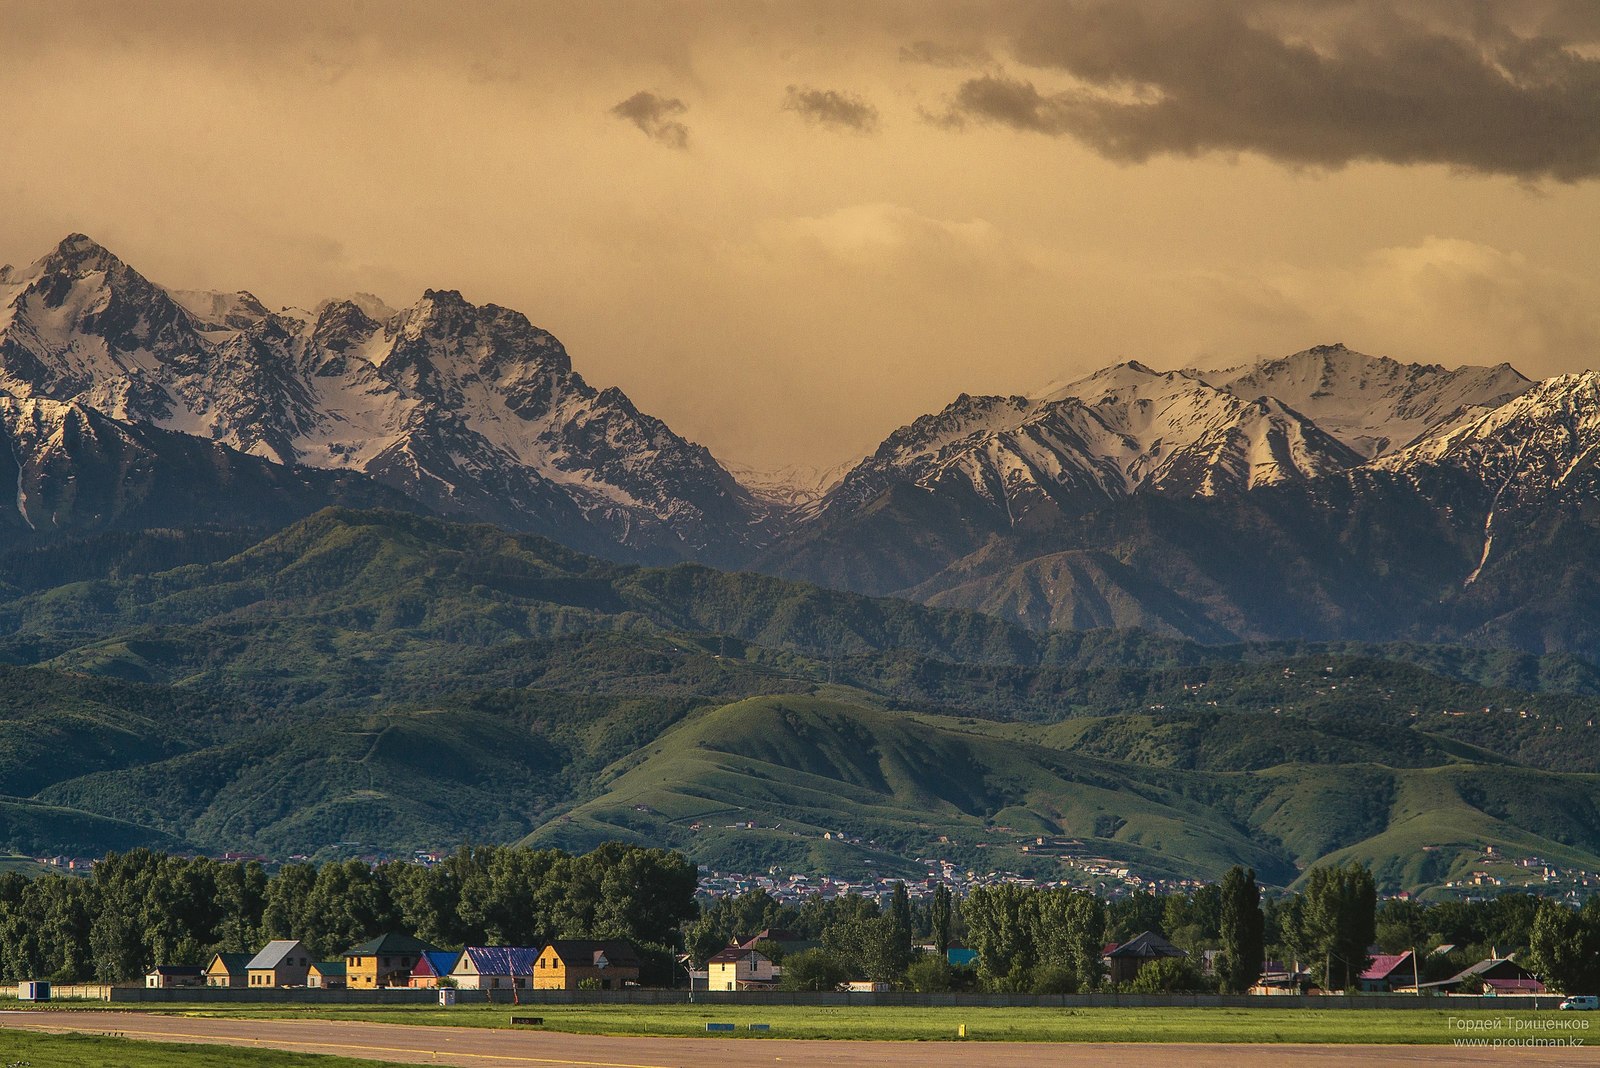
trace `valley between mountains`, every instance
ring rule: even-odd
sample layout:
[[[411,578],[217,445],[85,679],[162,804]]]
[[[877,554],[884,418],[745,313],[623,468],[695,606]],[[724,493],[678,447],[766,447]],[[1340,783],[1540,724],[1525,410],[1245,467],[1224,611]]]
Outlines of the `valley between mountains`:
[[[1388,888],[1439,892],[1506,856],[1565,872],[1600,872],[1600,562],[1596,553],[1600,405],[1595,371],[1534,383],[1505,365],[1447,369],[1369,357],[1334,344],[1222,370],[1157,371],[1133,361],[1026,396],[965,396],[889,435],[875,452],[828,479],[739,475],[614,389],[590,386],[557,340],[519,313],[434,289],[404,310],[361,295],[275,311],[253,296],[164,290],[89,238],[74,234],[31,266],[0,268],[0,480],[16,492],[0,509],[0,842],[25,853],[89,853],[132,845],[338,856],[522,839],[577,848],[611,839],[670,844],[719,869],[918,873],[930,859],[1055,877],[1096,857],[1162,878],[1214,877],[1238,862],[1285,886],[1320,861],[1364,860]]]

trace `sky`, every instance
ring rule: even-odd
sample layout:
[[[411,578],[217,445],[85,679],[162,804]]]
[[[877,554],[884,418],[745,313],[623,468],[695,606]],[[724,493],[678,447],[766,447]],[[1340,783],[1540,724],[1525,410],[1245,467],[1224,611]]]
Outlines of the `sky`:
[[[0,2],[0,263],[30,263],[70,232],[87,232],[151,279],[174,288],[247,289],[275,307],[365,291],[405,307],[431,287],[518,309],[565,342],[576,367],[738,467],[828,466],[860,457],[896,427],[967,393],[1026,393],[1127,358],[1163,368],[1231,365],[1336,341],[1375,355],[1451,365],[1508,361],[1536,378],[1598,365],[1600,330],[1600,3],[1541,0],[1382,3],[1354,0],[1039,2],[389,2]]]

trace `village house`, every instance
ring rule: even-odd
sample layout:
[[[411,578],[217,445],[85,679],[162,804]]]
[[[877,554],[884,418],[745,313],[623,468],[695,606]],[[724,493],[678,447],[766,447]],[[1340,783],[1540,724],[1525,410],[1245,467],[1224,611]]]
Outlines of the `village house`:
[[[1357,977],[1357,989],[1364,993],[1374,993],[1391,992],[1403,988],[1414,992],[1416,987],[1416,969],[1413,954],[1409,951],[1399,954],[1380,954],[1373,957],[1370,965]]]
[[[242,988],[248,985],[247,967],[253,956],[249,953],[217,953],[205,970],[205,985],[212,987],[235,987]]]
[[[390,932],[346,950],[344,956],[347,986],[351,989],[371,989],[409,986],[412,970],[425,952],[436,951],[435,947],[403,933]]]
[[[1105,958],[1109,968],[1110,979],[1113,984],[1120,985],[1131,983],[1144,966],[1154,960],[1165,958],[1183,958],[1189,955],[1155,932],[1145,931],[1108,952]]]
[[[320,989],[341,989],[346,987],[346,964],[342,961],[313,962],[308,969],[306,984],[309,988]]]
[[[781,957],[820,947],[821,942],[810,940],[795,932],[787,929],[767,928],[752,936],[738,940],[736,944],[745,949],[760,949],[762,943],[769,943],[781,950]]]
[[[206,985],[206,971],[198,966],[179,966],[163,965],[154,968],[146,974],[146,987],[152,989],[169,989],[185,987],[194,987]]]
[[[535,963],[540,955],[540,949],[532,947],[465,947],[450,974],[461,990],[531,989]]]
[[[1492,957],[1478,962],[1445,980],[1423,984],[1420,989],[1432,992],[1437,991],[1479,995],[1523,995],[1544,994],[1548,992],[1544,984],[1531,972],[1517,964],[1514,959]]]
[[[1253,995],[1297,995],[1303,993],[1311,984],[1312,978],[1310,973],[1301,969],[1298,962],[1290,964],[1274,960],[1265,960],[1262,965],[1262,970],[1255,983],[1246,992]]]
[[[461,953],[455,951],[425,951],[413,968],[409,985],[414,988],[436,988],[440,986],[440,981],[450,976],[456,965]]]
[[[621,940],[556,940],[546,944],[536,957],[533,985],[535,989],[554,989],[577,990],[585,981],[592,980],[599,989],[619,989],[628,984],[638,984],[641,963],[636,949],[631,943]]]
[[[767,956],[753,949],[731,946],[708,958],[708,991],[731,991],[761,989],[771,989],[776,983],[780,971]]]
[[[246,968],[248,975],[248,986],[253,988],[305,986],[311,961],[309,951],[300,940],[275,940],[270,942],[247,963]]]

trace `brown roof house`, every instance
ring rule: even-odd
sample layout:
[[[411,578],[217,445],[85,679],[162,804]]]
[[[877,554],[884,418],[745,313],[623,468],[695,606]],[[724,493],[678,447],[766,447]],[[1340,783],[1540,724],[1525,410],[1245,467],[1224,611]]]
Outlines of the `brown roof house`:
[[[536,957],[533,972],[533,988],[538,989],[555,989],[576,990],[587,984],[603,989],[619,989],[628,984],[638,984],[641,962],[637,951],[631,943],[623,940],[575,940],[554,940],[546,944]]]
[[[707,964],[708,982],[707,989],[715,991],[735,991],[773,988],[781,972],[767,956],[752,948],[731,946],[710,957]]]
[[[1149,962],[1164,958],[1184,958],[1189,955],[1155,932],[1145,931],[1107,953],[1111,983],[1121,986],[1132,982],[1140,970]]]
[[[1453,992],[1478,995],[1521,995],[1544,994],[1547,990],[1543,983],[1531,972],[1516,963],[1514,959],[1493,957],[1478,962],[1446,980],[1422,984],[1422,990]]]

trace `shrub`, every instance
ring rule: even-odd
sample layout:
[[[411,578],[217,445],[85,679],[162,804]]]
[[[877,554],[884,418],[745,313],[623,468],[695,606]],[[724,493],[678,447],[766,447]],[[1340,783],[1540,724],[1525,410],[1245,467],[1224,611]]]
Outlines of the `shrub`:
[[[1206,989],[1207,984],[1204,978],[1187,959],[1164,957],[1146,963],[1139,970],[1129,988],[1134,993],[1200,992]]]
[[[949,992],[953,987],[955,977],[954,970],[944,957],[937,954],[926,953],[916,957],[907,969],[906,980],[911,989],[920,993]]]
[[[780,988],[787,991],[833,991],[852,978],[848,965],[823,949],[811,949],[789,956],[785,962],[779,984]]]

